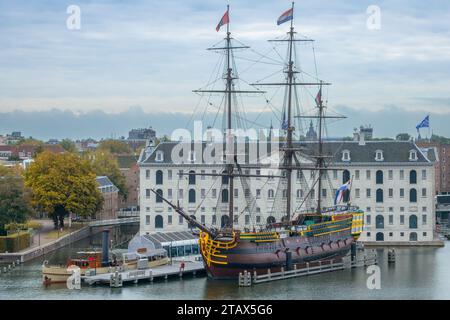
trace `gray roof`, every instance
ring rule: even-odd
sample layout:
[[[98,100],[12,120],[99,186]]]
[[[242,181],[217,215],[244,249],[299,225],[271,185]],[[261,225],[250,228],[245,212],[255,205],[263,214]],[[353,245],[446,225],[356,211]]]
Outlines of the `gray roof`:
[[[111,186],[115,187],[115,186],[107,176],[98,176],[97,175],[96,180],[100,187],[106,187]]]
[[[144,237],[148,239],[154,243],[157,244],[187,240],[193,240],[198,238],[190,232],[186,231],[181,231],[179,232],[158,232],[144,235]]]
[[[432,152],[428,152],[425,156],[421,149],[417,147],[413,141],[398,141],[394,140],[378,141],[370,141],[370,140],[360,145],[358,141],[325,141],[323,144],[323,152],[327,155],[332,157],[332,162],[336,164],[353,163],[429,163],[436,159]],[[156,146],[149,156],[144,151],[139,161],[141,165],[150,164],[172,164],[171,154],[173,149],[179,142],[162,142]],[[301,149],[300,154],[307,157],[313,156],[318,154],[318,142],[302,142],[294,142],[294,147]],[[377,150],[383,151],[384,161],[375,161],[375,155]],[[350,153],[350,161],[342,161],[342,152],[347,149]],[[417,161],[410,161],[409,158],[411,149],[417,151]],[[156,155],[158,151],[162,151],[164,155],[163,161],[159,162],[156,161]],[[207,146],[207,142],[202,142],[202,151]],[[190,150],[194,150],[193,143]],[[248,150],[248,143],[245,148]],[[258,142],[249,142],[253,144]]]

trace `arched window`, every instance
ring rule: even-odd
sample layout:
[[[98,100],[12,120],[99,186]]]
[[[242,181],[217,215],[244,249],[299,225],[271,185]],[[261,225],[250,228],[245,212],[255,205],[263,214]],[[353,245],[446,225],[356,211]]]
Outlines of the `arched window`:
[[[267,223],[270,224],[277,222],[276,221],[276,220],[273,216],[269,216],[267,219]]]
[[[376,184],[383,184],[383,171],[379,170],[377,170],[376,173]]]
[[[417,241],[417,233],[415,232],[411,232],[409,236],[409,241]]]
[[[343,184],[344,184],[350,180],[350,172],[348,170],[344,170],[343,173]]]
[[[195,203],[196,201],[196,191],[194,189],[190,189],[189,191],[188,198],[189,203]]]
[[[287,191],[285,188],[283,191],[283,198],[287,198]]]
[[[155,218],[155,228],[159,229],[163,228],[163,217],[161,215],[157,215]]]
[[[382,232],[378,232],[376,235],[376,241],[384,241],[384,234]]]
[[[229,183],[229,179],[228,175],[223,175],[222,178],[222,185],[228,185]],[[226,174],[227,172],[224,171],[222,174]]]
[[[156,192],[157,193],[156,198],[156,203],[162,203],[163,201],[162,196],[163,198],[163,191],[161,189],[157,189]]]
[[[417,184],[417,174],[416,170],[411,170],[410,173],[410,184]]]
[[[163,183],[163,174],[162,170],[157,170],[156,173],[156,184],[158,185],[162,185]]]
[[[383,196],[383,190],[381,189],[377,189],[376,194],[376,202],[378,203],[382,203],[384,201]]]
[[[303,190],[299,189],[298,189],[296,193],[297,194],[297,198],[303,198]]]
[[[379,229],[383,229],[384,227],[384,217],[381,215],[377,215],[376,218],[376,228]]]
[[[417,229],[417,216],[415,215],[411,215],[409,218],[409,228],[412,229]]]
[[[222,197],[222,203],[227,203],[228,201],[228,189],[223,189],[221,193]]]
[[[221,227],[223,228],[228,226],[229,222],[229,216],[227,215],[222,215],[221,220]]]
[[[268,198],[270,199],[274,198],[274,190],[273,189],[269,189],[268,192]]]
[[[410,190],[410,195],[409,193],[410,201],[410,202],[415,203],[417,202],[417,190],[413,188],[411,189]]]
[[[196,183],[196,178],[195,171],[191,170],[190,172],[189,170],[189,174],[188,179],[189,185],[195,185]]]

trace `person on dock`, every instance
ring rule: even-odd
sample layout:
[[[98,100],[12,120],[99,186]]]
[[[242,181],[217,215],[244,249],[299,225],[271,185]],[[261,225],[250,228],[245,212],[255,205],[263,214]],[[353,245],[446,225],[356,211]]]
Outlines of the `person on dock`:
[[[184,259],[183,259],[180,264],[180,272],[184,271],[185,266],[185,262]]]

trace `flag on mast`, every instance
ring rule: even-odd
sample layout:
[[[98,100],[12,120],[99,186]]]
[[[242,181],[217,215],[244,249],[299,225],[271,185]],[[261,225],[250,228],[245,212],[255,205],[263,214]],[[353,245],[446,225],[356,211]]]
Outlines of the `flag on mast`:
[[[346,182],[346,183],[339,187],[339,188],[336,192],[334,203],[335,205],[342,201],[344,197],[344,193],[345,191],[350,189],[351,181],[352,180],[350,180]]]
[[[225,25],[229,23],[229,11],[227,10],[221,19],[216,28],[217,33],[220,30],[221,26]]]
[[[319,91],[316,96],[315,101],[318,107],[319,106],[320,106],[322,102],[321,91],[322,90],[320,87]]]
[[[423,128],[425,127],[429,128],[429,115],[427,115],[416,127],[417,131],[419,128]]]
[[[279,17],[277,21],[277,25],[279,25],[285,22],[289,21],[293,19],[293,8],[290,9],[286,11]]]

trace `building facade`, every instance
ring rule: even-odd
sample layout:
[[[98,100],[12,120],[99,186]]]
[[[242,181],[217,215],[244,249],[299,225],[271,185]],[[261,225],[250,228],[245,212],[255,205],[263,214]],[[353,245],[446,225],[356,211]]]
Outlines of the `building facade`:
[[[97,220],[102,220],[117,219],[119,200],[118,188],[115,186],[107,176],[97,176],[96,180],[98,184],[98,188],[102,194],[104,201],[102,209],[96,216]]]
[[[434,153],[436,154],[435,169],[436,174],[435,183],[436,194],[445,194],[450,193],[450,144],[441,144],[441,143],[424,140],[418,140],[417,143],[418,146],[427,151],[431,149],[435,149]]]
[[[329,170],[323,176],[323,189],[311,191],[308,202],[305,197],[317,179],[315,171],[299,170],[293,172],[292,205],[295,214],[304,207],[313,207],[320,191],[324,207],[332,205],[337,188],[352,178],[351,203],[358,206],[365,211],[365,230],[360,239],[367,242],[387,242],[432,241],[435,221],[434,194],[434,163],[411,141],[365,141],[363,136],[357,141],[327,141],[324,145],[324,150],[332,159],[333,165],[340,169]],[[178,204],[188,213],[202,223],[215,227],[220,227],[228,222],[228,183],[221,177],[197,175],[192,174],[217,174],[223,171],[223,164],[208,164],[196,160],[200,157],[192,151],[187,160],[182,163],[173,163],[172,154],[177,142],[166,142],[143,151],[139,160],[140,174],[141,235],[158,231],[177,231],[188,230],[188,225],[180,216],[151,191],[151,189]],[[251,179],[248,189],[237,183],[234,192],[235,227],[252,229],[254,225],[262,225],[269,221],[280,221],[282,217],[283,204],[276,199],[286,197],[285,189],[277,178],[258,178],[258,175],[267,176],[278,174],[268,167],[260,169],[242,164],[245,173],[257,176]],[[297,152],[297,158],[300,164],[307,167],[313,165],[317,144],[313,142],[302,142],[297,145],[305,151]],[[248,193],[255,199],[251,214],[248,209],[249,206]],[[209,144],[203,143],[200,149],[204,151]]]
[[[139,184],[140,178],[139,169],[136,157],[132,155],[118,155],[117,158],[119,164],[119,168],[121,172],[125,179],[126,189],[127,187],[128,194],[127,198],[121,197],[119,205],[120,209],[132,210],[137,211],[139,206]]]

